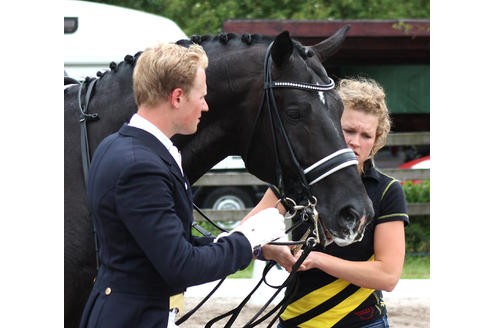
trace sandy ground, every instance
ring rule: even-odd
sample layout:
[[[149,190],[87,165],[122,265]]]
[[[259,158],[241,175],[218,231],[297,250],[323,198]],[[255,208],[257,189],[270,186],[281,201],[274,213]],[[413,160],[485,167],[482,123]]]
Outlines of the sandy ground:
[[[430,328],[430,309],[431,281],[419,279],[403,280],[401,279],[392,292],[384,292],[383,295],[388,311],[390,327],[395,328]],[[260,278],[252,279],[226,279],[203,306],[179,327],[183,328],[204,328],[207,322],[214,318],[231,310],[238,306],[242,301],[252,290]],[[262,284],[252,296],[248,303],[244,308],[232,327],[240,328],[252,318],[274,294],[275,289]],[[185,313],[193,308],[216,286],[217,282],[214,282],[188,288],[185,294]],[[267,276],[267,280],[274,285],[278,285],[286,279],[287,273],[283,270],[273,270]],[[215,323],[212,328],[224,327],[228,320],[228,318]],[[281,292],[272,302],[273,306],[279,303],[285,293]],[[260,267],[255,265],[254,276],[261,277]],[[267,327],[271,319],[261,323],[258,327]],[[277,327],[273,324],[272,328]]]
[[[430,307],[428,298],[393,298],[386,300],[389,316],[390,327],[395,328],[421,328],[430,327]],[[203,328],[208,321],[236,307],[243,298],[214,298],[209,300],[194,314],[179,327],[196,328]],[[238,318],[232,327],[241,327],[257,313],[261,306],[248,304],[243,310]],[[191,298],[189,297],[185,299],[186,309],[190,309],[200,302],[202,298]],[[224,319],[214,324],[212,327],[223,327],[228,319]],[[259,327],[266,327],[271,321],[267,320],[259,325]],[[276,324],[271,327],[275,328]]]

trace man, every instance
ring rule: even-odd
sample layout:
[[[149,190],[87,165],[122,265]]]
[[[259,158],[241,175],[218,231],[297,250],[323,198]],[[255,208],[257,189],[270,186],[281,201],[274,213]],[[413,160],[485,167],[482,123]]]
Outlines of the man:
[[[210,238],[191,237],[192,209],[192,199],[191,188],[181,169],[180,155],[170,139],[175,134],[191,134],[196,132],[202,112],[209,110],[205,98],[207,89],[205,72],[208,62],[205,52],[198,44],[187,48],[172,44],[163,44],[145,50],[138,59],[133,75],[134,96],[138,109],[128,124],[124,124],[118,132],[105,138],[95,151],[88,178],[88,196],[90,209],[94,219],[100,248],[99,255],[101,263],[93,289],[86,304],[80,327],[167,327],[170,296],[184,291],[186,287],[219,279],[247,266],[251,259],[254,248],[284,235],[283,217],[273,208],[265,210],[247,220],[232,232],[214,241]],[[263,221],[263,229],[258,228]]]

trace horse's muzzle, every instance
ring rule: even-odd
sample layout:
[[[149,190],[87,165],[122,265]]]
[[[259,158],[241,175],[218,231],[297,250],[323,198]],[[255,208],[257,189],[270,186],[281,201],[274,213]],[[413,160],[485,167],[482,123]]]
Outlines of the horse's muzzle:
[[[348,207],[341,210],[338,220],[330,228],[324,227],[324,235],[326,239],[325,246],[331,242],[335,242],[339,246],[346,246],[352,244],[352,243],[361,241],[364,235],[364,231],[368,223],[371,222],[372,215],[359,213],[352,207]]]

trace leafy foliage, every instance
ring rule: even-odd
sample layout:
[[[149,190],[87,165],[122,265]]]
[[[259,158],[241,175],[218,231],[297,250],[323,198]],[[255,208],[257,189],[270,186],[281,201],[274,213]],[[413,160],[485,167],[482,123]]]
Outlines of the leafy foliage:
[[[409,203],[428,203],[430,200],[430,180],[423,180],[419,182],[408,180],[403,183],[403,188],[406,199]]]
[[[406,227],[405,231],[406,235],[406,251],[409,253],[429,253],[430,249],[430,216],[422,215],[424,216],[416,216],[410,217],[410,224]]]
[[[406,228],[406,251],[414,253],[428,253],[430,249],[430,215],[424,215],[422,216],[410,216],[410,223]],[[407,202],[410,203],[426,203],[430,202],[430,180],[416,181],[412,181],[408,180],[403,184],[403,188]]]
[[[135,9],[163,16],[174,20],[188,35],[199,34],[216,34],[221,31],[223,22],[229,19],[288,19],[311,20],[350,19],[429,19],[430,5],[430,0],[342,0],[329,2],[324,0],[305,1],[299,0],[266,0],[262,1],[232,0],[205,0],[201,1],[189,0],[100,0],[95,2],[106,3]]]

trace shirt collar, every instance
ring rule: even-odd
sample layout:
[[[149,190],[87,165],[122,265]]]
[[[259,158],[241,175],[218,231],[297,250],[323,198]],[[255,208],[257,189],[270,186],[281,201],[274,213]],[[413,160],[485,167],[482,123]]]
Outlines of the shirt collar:
[[[369,159],[365,161],[363,166],[364,170],[363,171],[362,178],[373,178],[377,180],[379,179],[379,175],[377,169],[376,171],[375,165],[373,159]]]
[[[170,153],[170,148],[174,146],[171,140],[159,129],[152,123],[143,117],[136,113],[134,113],[129,122],[129,126],[131,126],[142,129],[148,132],[156,137],[166,148]]]

